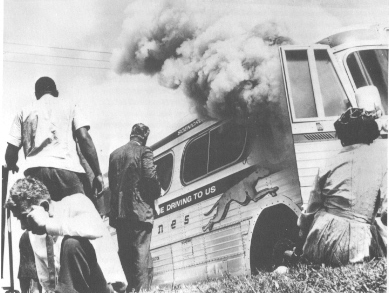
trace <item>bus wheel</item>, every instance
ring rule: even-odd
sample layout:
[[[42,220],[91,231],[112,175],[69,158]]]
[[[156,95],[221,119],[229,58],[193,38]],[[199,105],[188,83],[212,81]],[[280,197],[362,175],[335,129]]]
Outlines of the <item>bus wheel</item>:
[[[285,264],[284,251],[293,249],[294,245],[297,241],[298,234],[297,217],[295,213],[288,207],[282,204],[278,204],[262,211],[255,225],[252,237],[250,251],[250,262],[252,274],[256,274],[260,271],[271,271],[281,264]]]
[[[282,238],[282,237],[274,244],[273,251],[273,264],[274,268],[278,268],[277,267],[282,265],[286,266],[290,266],[292,263],[291,259],[284,255],[286,251],[292,251],[296,244],[291,240],[287,238]]]

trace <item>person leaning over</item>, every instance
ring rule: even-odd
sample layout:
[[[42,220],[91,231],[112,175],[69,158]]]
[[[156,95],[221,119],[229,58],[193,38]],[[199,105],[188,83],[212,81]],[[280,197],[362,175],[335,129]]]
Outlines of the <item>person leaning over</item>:
[[[30,231],[29,235],[36,262],[38,279],[45,292],[88,293],[105,293],[117,291],[124,292],[126,287],[126,281],[120,262],[110,235],[92,202],[84,195],[79,193],[67,196],[58,202],[52,201],[49,193],[44,184],[37,179],[29,176],[22,179],[18,179],[11,189],[9,198],[6,203],[5,207],[10,209],[15,217],[20,221],[22,229]]]
[[[23,147],[26,163],[25,176],[30,175],[39,179],[47,186],[53,200],[57,201],[68,195],[76,193],[85,193],[83,184],[89,184],[76,149],[76,138],[83,155],[93,171],[94,175],[93,185],[99,193],[103,190],[104,184],[94,143],[88,132],[90,127],[88,122],[77,105],[65,97],[60,97],[55,82],[49,77],[41,77],[36,81],[35,88],[36,100],[18,113],[13,122],[8,140],[5,158],[8,169],[17,172],[18,151]]]
[[[160,185],[157,178],[156,168],[153,161],[153,154],[149,147],[145,146],[149,133],[149,128],[141,123],[138,123],[133,126],[129,142],[111,153],[109,161],[109,187],[111,191],[111,202],[110,225],[116,228],[119,250],[119,255],[128,283],[128,293],[134,288],[137,293],[141,288],[149,290],[152,280],[152,261],[150,251],[150,245],[154,216],[154,200],[160,196]]]

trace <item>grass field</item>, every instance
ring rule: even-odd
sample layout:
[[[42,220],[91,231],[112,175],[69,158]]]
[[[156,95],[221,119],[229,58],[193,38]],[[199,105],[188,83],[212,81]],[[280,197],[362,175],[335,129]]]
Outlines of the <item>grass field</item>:
[[[231,293],[245,293],[291,292],[291,293],[306,292],[387,292],[387,263],[385,258],[380,260],[373,260],[368,263],[350,265],[339,268],[333,268],[316,265],[310,265],[300,264],[290,268],[288,273],[283,274],[269,273],[260,273],[255,276],[246,276],[234,277],[227,274],[218,279],[209,280],[189,285],[179,285],[169,289],[163,289],[157,288],[149,292],[156,292],[163,293],[167,292],[182,293],[196,292],[203,293],[214,293],[218,292]]]

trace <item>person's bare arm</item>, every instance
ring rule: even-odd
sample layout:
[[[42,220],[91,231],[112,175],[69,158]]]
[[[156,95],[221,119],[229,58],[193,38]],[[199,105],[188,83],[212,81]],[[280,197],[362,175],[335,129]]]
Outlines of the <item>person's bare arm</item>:
[[[13,173],[18,172],[19,168],[16,164],[18,161],[18,153],[20,149],[22,146],[22,125],[23,117],[22,112],[18,112],[20,113],[17,113],[11,126],[11,128],[9,136],[7,142],[8,143],[5,155],[5,160],[7,165],[7,169],[12,171]]]
[[[82,127],[74,131],[77,139],[83,156],[84,156],[92,170],[95,176],[93,183],[93,187],[97,189],[98,193],[102,192],[104,188],[104,184],[102,174],[100,168],[97,154],[95,146],[91,137],[86,127]]]
[[[13,172],[13,173],[18,172],[19,169],[17,165],[16,164],[18,160],[18,153],[20,148],[9,143],[8,143],[5,155],[5,159],[7,166],[7,168]]]

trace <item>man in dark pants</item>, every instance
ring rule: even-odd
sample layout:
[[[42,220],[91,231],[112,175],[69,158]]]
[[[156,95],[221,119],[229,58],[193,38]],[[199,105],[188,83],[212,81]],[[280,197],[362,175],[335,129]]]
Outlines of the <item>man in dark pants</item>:
[[[20,221],[22,230],[28,229],[32,247],[35,254],[38,278],[45,292],[72,293],[113,293],[115,288],[121,292],[125,291],[125,279],[117,252],[109,247],[108,242],[112,241],[110,235],[92,202],[81,193],[70,195],[57,202],[51,200],[48,190],[38,179],[27,177],[16,181],[10,192],[10,196],[5,207],[10,209],[15,217]],[[99,256],[104,254],[110,263],[98,262]]]
[[[116,228],[119,250],[119,255],[128,283],[128,293],[134,288],[137,293],[142,288],[148,290],[152,280],[152,261],[150,251],[150,245],[152,228],[154,219],[154,200],[160,196],[160,186],[157,178],[156,169],[153,160],[153,155],[151,149],[145,146],[149,133],[149,128],[140,123],[133,126],[129,142],[111,153],[109,163],[109,185],[111,192],[111,204],[110,225]]]

